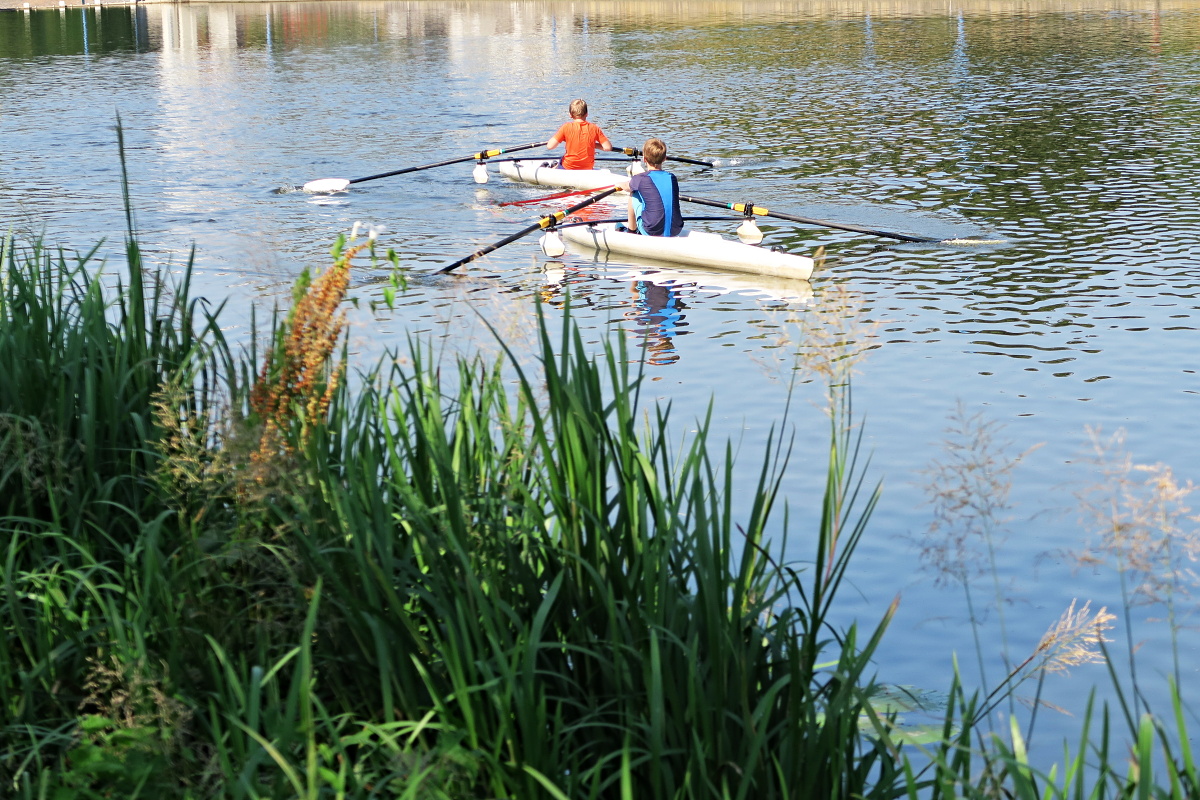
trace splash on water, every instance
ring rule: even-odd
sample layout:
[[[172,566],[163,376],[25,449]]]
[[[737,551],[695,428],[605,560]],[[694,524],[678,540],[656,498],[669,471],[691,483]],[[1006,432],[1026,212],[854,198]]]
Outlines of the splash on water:
[[[742,166],[763,163],[769,160],[763,157],[746,156],[744,157],[720,158],[714,158],[708,159],[715,168]]]

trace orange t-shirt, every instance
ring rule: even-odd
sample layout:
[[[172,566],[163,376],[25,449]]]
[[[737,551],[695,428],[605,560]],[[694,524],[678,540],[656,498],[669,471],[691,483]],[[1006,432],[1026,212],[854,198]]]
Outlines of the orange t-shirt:
[[[597,125],[584,120],[572,119],[561,127],[554,136],[566,143],[566,149],[561,163],[564,169],[592,169],[594,165],[595,150],[596,146],[609,144],[608,139]]]

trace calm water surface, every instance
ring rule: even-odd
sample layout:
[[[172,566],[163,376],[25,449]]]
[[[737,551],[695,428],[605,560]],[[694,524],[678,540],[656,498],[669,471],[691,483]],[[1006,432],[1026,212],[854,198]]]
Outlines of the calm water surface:
[[[245,335],[250,307],[280,301],[301,268],[325,265],[330,244],[357,221],[386,228],[380,242],[398,251],[412,282],[394,312],[360,313],[353,340],[365,360],[420,330],[461,351],[488,346],[479,311],[515,342],[524,341],[536,298],[554,315],[568,303],[591,343],[624,335],[634,354],[647,353],[651,395],[671,402],[681,438],[713,402],[716,433],[737,443],[745,492],[771,427],[795,431],[799,448],[783,484],[793,520],[787,558],[807,560],[826,454],[826,426],[816,385],[800,383],[785,419],[793,363],[781,341],[797,336],[797,320],[828,310],[835,287],[857,299],[877,338],[853,385],[882,498],[842,599],[844,619],[872,623],[897,593],[902,603],[879,662],[881,680],[944,689],[957,652],[969,686],[981,684],[962,588],[937,586],[914,543],[933,518],[919,472],[940,458],[949,416],[958,406],[992,424],[1008,458],[1040,444],[1015,470],[995,565],[1002,604],[988,574],[975,585],[988,681],[999,680],[1005,650],[1019,661],[1074,598],[1116,608],[1121,600],[1112,570],[1078,569],[1066,554],[1087,544],[1074,494],[1096,476],[1087,462],[1087,426],[1124,431],[1135,462],[1169,464],[1180,481],[1200,477],[1196,441],[1200,307],[1200,1],[1168,3],[914,4],[420,2],[173,5],[0,12],[0,220],[4,228],[79,249],[99,241],[115,263],[123,229],[115,120],[122,119],[139,237],[160,263],[181,264],[195,244],[198,290],[226,306],[231,335]],[[910,245],[884,238],[762,220],[768,244],[807,254],[824,245],[829,258],[811,283],[774,282],[717,273],[671,274],[573,252],[549,264],[530,236],[445,279],[430,271],[529,224],[552,206],[498,206],[540,193],[498,178],[477,186],[469,163],[356,185],[349,193],[324,197],[276,190],[321,177],[358,177],[548,138],[579,95],[616,145],[639,146],[650,134],[664,137],[675,154],[717,160],[716,170],[676,169],[688,194],[919,235],[1004,240],[989,246]],[[1158,701],[1170,659],[1161,607],[1133,612],[1144,680]],[[1105,676],[1101,667],[1083,667],[1047,682],[1046,699],[1075,712]],[[1046,713],[1037,724],[1045,747],[1077,730],[1078,720]],[[357,290],[365,310],[387,272],[363,268]]]

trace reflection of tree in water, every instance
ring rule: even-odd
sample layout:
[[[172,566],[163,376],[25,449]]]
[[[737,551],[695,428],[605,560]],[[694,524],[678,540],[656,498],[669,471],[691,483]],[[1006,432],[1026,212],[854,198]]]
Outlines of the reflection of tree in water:
[[[687,326],[682,312],[686,307],[673,286],[656,284],[648,281],[635,281],[632,285],[633,301],[631,310],[625,314],[626,318],[642,325],[631,329],[632,333],[643,337],[647,351],[646,362],[655,365],[668,365],[678,361],[679,355],[675,348],[674,337],[689,332],[681,329]]]

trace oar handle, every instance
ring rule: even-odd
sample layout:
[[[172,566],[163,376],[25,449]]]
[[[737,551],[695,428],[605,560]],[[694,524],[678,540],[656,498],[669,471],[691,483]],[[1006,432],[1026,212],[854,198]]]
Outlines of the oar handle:
[[[667,160],[696,165],[714,169],[715,163],[711,162],[668,155],[664,157]],[[642,150],[635,148],[616,148],[621,152],[625,154],[636,158],[642,156]]]
[[[618,191],[618,187],[612,187],[566,209],[544,216],[536,223],[526,228],[453,263],[437,270],[437,274],[447,273],[462,265],[477,259],[536,230],[548,228],[570,215]]]
[[[549,142],[535,142],[529,144],[499,149],[487,150],[467,156],[419,166],[410,167],[364,177],[349,180],[349,184],[354,184],[377,179],[394,176],[427,169],[472,161],[480,161],[507,153],[515,152],[545,146]]]
[[[850,224],[832,222],[777,212],[751,204],[735,203],[728,203],[680,195],[680,200],[693,203],[731,210],[749,215],[767,216],[795,222],[875,235],[913,242],[938,242],[942,240],[931,237],[924,237],[878,230]]]

